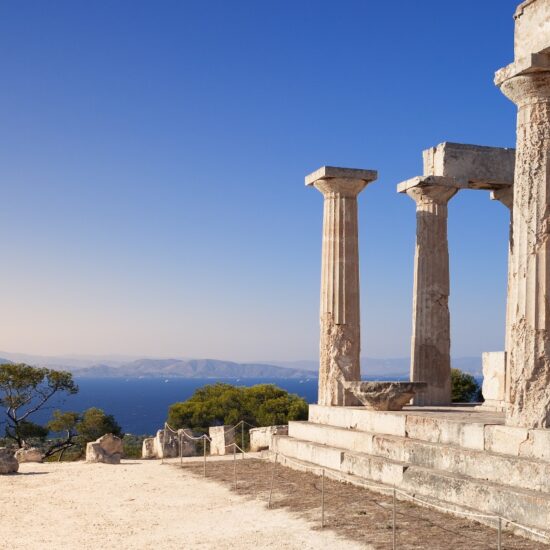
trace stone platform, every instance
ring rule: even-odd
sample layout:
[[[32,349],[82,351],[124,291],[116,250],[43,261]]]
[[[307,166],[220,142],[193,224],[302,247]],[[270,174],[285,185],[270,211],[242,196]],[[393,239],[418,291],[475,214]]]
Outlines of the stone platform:
[[[457,509],[475,510],[484,513],[494,514],[550,534],[550,430],[531,430],[504,426],[504,413],[485,411],[468,406],[438,407],[407,407],[400,411],[375,411],[357,407],[333,407],[310,405],[308,422],[289,422],[289,436],[274,436],[272,450],[299,462],[305,467],[314,465],[324,467],[327,472],[345,476],[348,481],[369,480],[396,487],[422,498]]]

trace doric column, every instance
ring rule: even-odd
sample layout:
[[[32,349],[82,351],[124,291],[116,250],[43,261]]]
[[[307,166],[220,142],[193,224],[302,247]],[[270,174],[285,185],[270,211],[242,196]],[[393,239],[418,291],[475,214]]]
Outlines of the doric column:
[[[312,185],[324,195],[324,205],[320,310],[320,363],[318,404],[323,405],[355,405],[360,403],[344,388],[344,381],[360,381],[360,322],[359,277],[357,196],[366,186],[377,178],[376,171],[327,167],[323,167],[306,177],[306,185]]]
[[[447,203],[456,193],[458,189],[454,182],[442,177],[427,176],[413,179],[399,185],[398,191],[406,194],[416,202],[416,247],[414,265],[413,314],[411,350],[411,382],[425,382],[429,385],[425,390],[419,391],[413,399],[414,405],[449,405],[451,401],[450,323],[448,300],[450,292],[448,243],[447,236]]]
[[[500,202],[509,209],[510,215],[508,257],[508,269],[506,311],[505,332],[505,383],[504,381],[505,400],[506,404],[510,402],[510,370],[508,367],[508,360],[511,336],[512,319],[514,311],[512,306],[511,291],[512,287],[511,280],[512,267],[513,263],[512,259],[513,245],[513,186],[508,186],[491,192],[491,200],[495,200]]]
[[[518,106],[516,160],[513,211],[513,248],[509,279],[510,322],[508,368],[510,385],[507,424],[532,428],[550,428],[550,144],[550,65],[546,56],[534,55],[527,61],[523,60],[497,73],[497,82],[502,92]]]

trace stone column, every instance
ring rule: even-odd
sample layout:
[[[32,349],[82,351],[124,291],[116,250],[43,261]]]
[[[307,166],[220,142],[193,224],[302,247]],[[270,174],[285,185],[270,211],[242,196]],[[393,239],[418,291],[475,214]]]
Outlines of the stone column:
[[[497,80],[502,92],[518,105],[516,161],[514,189],[513,247],[509,294],[511,316],[508,361],[510,403],[508,408],[507,424],[532,428],[550,428],[550,175],[550,69],[530,73],[531,68],[520,67],[518,72],[512,67],[497,73]]]
[[[323,167],[306,177],[306,185],[312,185],[324,195],[321,290],[320,309],[320,363],[318,404],[323,405],[356,405],[360,403],[344,386],[345,382],[360,380],[360,318],[357,196],[368,184],[377,178],[376,171],[327,167]]]
[[[491,192],[491,200],[496,200],[500,202],[509,209],[510,215],[509,235],[508,258],[508,273],[507,290],[506,311],[505,334],[505,354],[504,358],[505,366],[505,380],[504,384],[505,400],[506,404],[510,402],[510,372],[507,365],[508,361],[508,354],[510,347],[512,320],[513,312],[511,294],[512,285],[511,282],[513,242],[513,186],[508,186]]]
[[[413,405],[449,405],[451,401],[450,321],[448,299],[450,294],[448,242],[447,237],[447,203],[457,192],[457,188],[452,181],[434,176],[409,180],[398,188],[400,192],[404,192],[416,202],[416,217],[417,221],[414,269],[412,337],[411,346],[411,367],[410,374],[412,382],[426,382],[429,386],[424,390],[419,390],[413,400]]]

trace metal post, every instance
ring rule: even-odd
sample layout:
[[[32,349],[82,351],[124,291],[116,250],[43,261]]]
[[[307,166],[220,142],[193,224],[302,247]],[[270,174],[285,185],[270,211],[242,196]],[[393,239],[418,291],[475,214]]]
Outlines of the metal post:
[[[270,488],[268,505],[268,509],[271,508],[272,495],[274,482],[275,470],[277,462],[278,455],[279,454],[275,453],[275,457],[273,465],[272,472]]]
[[[245,449],[244,438],[244,421],[241,421],[241,440],[242,456],[243,460],[245,457],[245,452],[244,454]]]
[[[393,550],[396,550],[397,546],[396,545],[396,491],[394,487],[393,492],[393,515],[392,528],[393,546]]]
[[[203,464],[203,477],[206,477],[206,449],[207,441],[206,436],[204,436],[203,441],[203,453],[204,457]]]
[[[237,488],[236,467],[236,445],[234,442],[233,447],[233,454],[234,472],[234,485],[235,491]]]
[[[325,471],[323,468],[322,472],[321,489],[321,527],[324,528],[325,524],[325,475]]]
[[[498,529],[497,542],[497,546],[498,550],[501,550],[502,546],[501,547],[502,529],[502,518],[500,517],[498,517]]]
[[[183,444],[182,446],[183,436],[184,435],[183,430],[179,435],[179,441],[180,459],[180,467],[184,468],[183,467]]]

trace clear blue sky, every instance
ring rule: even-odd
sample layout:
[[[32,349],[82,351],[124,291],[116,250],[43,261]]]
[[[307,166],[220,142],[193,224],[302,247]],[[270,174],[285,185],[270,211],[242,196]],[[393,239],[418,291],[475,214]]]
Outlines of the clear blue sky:
[[[421,150],[443,141],[513,147],[515,143],[515,108],[492,83],[494,71],[512,61],[514,0],[332,1],[279,0],[153,1],[110,1],[0,2],[0,123],[0,250],[1,350],[49,354],[69,353],[209,357],[242,360],[288,360],[317,358],[322,208],[322,195],[304,186],[303,177],[323,164],[379,170],[379,180],[362,193],[359,206],[362,301],[362,355],[374,357],[409,356],[415,221],[414,201],[395,192],[397,182],[421,174]],[[508,211],[482,191],[461,192],[450,204],[452,354],[458,357],[503,348],[508,226]]]

